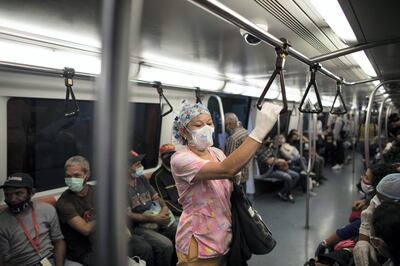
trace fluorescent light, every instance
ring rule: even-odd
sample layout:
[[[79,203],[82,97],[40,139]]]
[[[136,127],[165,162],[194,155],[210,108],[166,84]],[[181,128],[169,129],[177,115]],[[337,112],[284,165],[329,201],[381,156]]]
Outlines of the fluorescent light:
[[[246,86],[241,84],[231,82],[227,82],[223,90],[224,92],[234,94],[242,94],[247,88]]]
[[[0,61],[12,62],[22,64],[38,66],[61,69],[65,67],[70,67],[74,68],[76,72],[99,74],[101,67],[101,62],[100,58],[83,54],[80,54],[62,50],[26,44],[10,41],[0,40]]]
[[[99,39],[90,38],[89,36],[81,34],[76,34],[75,31],[62,31],[54,29],[50,29],[49,27],[42,27],[38,26],[33,23],[24,23],[17,20],[13,18],[9,19],[0,16],[0,26],[11,30],[23,32],[29,34],[34,34],[46,37],[62,40],[71,41],[80,44],[100,48],[101,44]]]
[[[353,42],[357,41],[356,37],[346,17],[337,0],[311,0],[312,4],[321,16],[335,33],[342,39],[346,41]]]
[[[368,75],[372,77],[376,77],[377,75],[374,69],[364,51],[359,51],[352,54],[351,55],[354,59],[359,65],[364,72]]]
[[[145,65],[141,65],[139,73],[137,77],[138,80],[149,81],[149,82],[158,81],[164,84],[174,86],[192,88],[199,87],[203,90],[215,91],[219,90],[223,87],[224,81],[216,79],[207,77],[192,73],[187,73],[175,71],[152,67]]]
[[[263,90],[260,88],[251,87],[247,87],[243,93],[241,94],[243,95],[251,97],[256,97],[256,98],[260,97],[261,94]]]

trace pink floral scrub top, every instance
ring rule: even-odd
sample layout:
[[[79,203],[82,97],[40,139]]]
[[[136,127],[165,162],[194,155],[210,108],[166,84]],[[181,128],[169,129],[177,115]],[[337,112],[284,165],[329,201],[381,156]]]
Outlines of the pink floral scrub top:
[[[179,195],[179,201],[183,207],[183,211],[179,221],[176,237],[176,250],[184,254],[188,254],[189,244],[193,235],[198,244],[198,258],[210,258],[220,256],[228,252],[230,243],[232,238],[231,225],[231,209],[230,198],[232,189],[232,185],[231,181],[225,179],[217,180],[205,180],[196,182],[192,181],[199,171],[209,160],[201,159],[186,146],[174,154],[171,159],[171,170],[174,177]],[[223,161],[226,157],[222,151],[213,147],[209,149],[214,161]]]

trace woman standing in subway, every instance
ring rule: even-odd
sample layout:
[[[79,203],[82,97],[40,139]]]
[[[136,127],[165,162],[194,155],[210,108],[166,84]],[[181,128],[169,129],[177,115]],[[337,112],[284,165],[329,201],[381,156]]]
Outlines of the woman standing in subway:
[[[274,125],[281,110],[280,106],[266,103],[257,115],[254,129],[241,146],[227,157],[222,151],[212,146],[213,140],[214,125],[209,110],[203,105],[199,103],[192,105],[184,102],[181,112],[174,122],[174,137],[184,146],[171,157],[171,168],[173,176],[176,182],[179,195],[179,201],[183,207],[183,212],[180,218],[176,238],[176,247],[178,259],[178,265],[225,265],[225,256],[229,250],[229,246],[232,238],[231,227],[231,212],[230,197],[232,189],[232,180],[249,161],[261,145],[262,141]]]

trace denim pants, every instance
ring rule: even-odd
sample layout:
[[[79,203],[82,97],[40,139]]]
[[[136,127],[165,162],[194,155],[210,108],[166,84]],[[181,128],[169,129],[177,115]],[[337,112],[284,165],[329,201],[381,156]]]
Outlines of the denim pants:
[[[284,184],[284,186],[280,192],[284,194],[289,194],[291,193],[291,189],[295,187],[300,177],[300,175],[296,172],[292,170],[288,170],[288,172],[286,172],[279,170],[275,170],[271,175],[271,177],[283,180]]]

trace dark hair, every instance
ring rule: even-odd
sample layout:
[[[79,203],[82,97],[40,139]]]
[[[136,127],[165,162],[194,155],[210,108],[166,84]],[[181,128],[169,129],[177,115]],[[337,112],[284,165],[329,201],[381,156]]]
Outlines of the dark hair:
[[[287,141],[291,141],[294,135],[299,133],[297,131],[296,133],[294,132],[298,130],[297,129],[293,129],[291,130],[290,130],[287,136]]]
[[[391,164],[385,163],[379,163],[372,165],[368,168],[371,170],[373,177],[373,181],[372,185],[375,187],[376,187],[382,178],[389,174],[396,173],[397,171],[396,167]]]
[[[400,255],[398,251],[400,248],[400,204],[391,202],[384,202],[375,209],[373,216],[372,224],[376,236],[384,240],[388,248],[393,261],[395,265],[399,265],[400,261]]]

